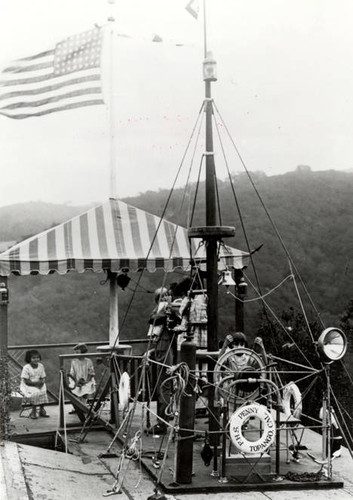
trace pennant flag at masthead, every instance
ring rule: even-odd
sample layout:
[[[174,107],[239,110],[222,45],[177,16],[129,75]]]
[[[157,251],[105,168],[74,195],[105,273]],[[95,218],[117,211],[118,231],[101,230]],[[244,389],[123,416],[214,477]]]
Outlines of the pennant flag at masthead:
[[[198,19],[199,9],[199,0],[190,0],[186,6],[185,9],[196,19]]]

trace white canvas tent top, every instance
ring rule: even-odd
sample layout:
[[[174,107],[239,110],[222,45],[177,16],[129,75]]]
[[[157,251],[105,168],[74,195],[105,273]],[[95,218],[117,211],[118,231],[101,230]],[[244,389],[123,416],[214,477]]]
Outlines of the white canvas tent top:
[[[107,270],[117,272],[125,268],[134,271],[145,268],[151,271],[162,269],[169,271],[179,268],[186,270],[190,269],[190,259],[205,259],[206,254],[204,245],[199,246],[200,240],[193,239],[189,242],[187,229],[148,213],[116,199],[110,199],[105,203],[93,208],[67,221],[16,244],[4,252],[0,254],[0,276],[7,276],[13,273],[22,275],[39,274],[46,275],[53,272],[64,274],[70,271],[82,272],[89,270],[96,272]],[[249,254],[225,245],[220,248],[220,262],[224,268],[228,266],[241,269],[248,265]]]

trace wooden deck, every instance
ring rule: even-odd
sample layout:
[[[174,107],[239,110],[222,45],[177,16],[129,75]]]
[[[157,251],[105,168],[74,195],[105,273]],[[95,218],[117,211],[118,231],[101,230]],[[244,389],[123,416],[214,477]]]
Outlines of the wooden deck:
[[[66,436],[69,453],[33,447],[35,439],[44,441],[47,436],[53,437],[58,430],[65,441],[65,429],[58,429],[59,415],[57,406],[47,406],[50,418],[39,418],[35,420],[19,416],[17,412],[11,414],[12,442],[6,442],[1,451],[0,479],[6,486],[6,494],[1,499],[19,499],[26,498],[56,500],[74,498],[87,500],[99,498],[112,489],[119,466],[122,446],[118,440],[112,445],[113,434],[101,427],[91,428],[82,441],[82,425],[76,415],[70,415],[71,405],[65,405]],[[212,494],[216,500],[243,498],[251,494],[251,499],[292,500],[311,498],[320,499],[351,499],[353,494],[353,462],[347,450],[343,450],[342,457],[333,462],[333,480],[322,479],[315,482],[291,481],[284,478],[290,470],[294,476],[309,472],[317,472],[322,468],[308,457],[307,452],[320,457],[321,436],[306,428],[302,442],[308,449],[301,452],[300,461],[287,463],[285,432],[281,433],[280,475],[257,475],[257,482],[238,482],[236,464],[227,464],[226,473],[227,483],[220,482],[219,477],[211,476],[212,468],[204,465],[200,455],[204,442],[203,437],[194,441],[193,477],[191,484],[177,485],[174,480],[174,444],[172,440],[161,475],[162,459],[155,460],[159,452],[164,453],[169,436],[154,437],[145,433],[143,429],[138,444],[139,460],[124,460],[119,479],[124,475],[124,480],[118,489],[131,500],[147,499],[153,493],[157,477],[161,484],[161,489],[172,499],[174,494],[178,500],[185,497],[201,499]],[[141,407],[137,408],[125,446],[130,446],[132,437],[141,429]],[[206,420],[198,417],[195,427],[199,429],[205,428]],[[274,469],[275,453],[271,453],[272,469]],[[15,483],[17,492],[10,491]],[[108,408],[101,413],[108,416]],[[105,457],[108,450],[110,458]],[[120,440],[124,439],[121,432]]]

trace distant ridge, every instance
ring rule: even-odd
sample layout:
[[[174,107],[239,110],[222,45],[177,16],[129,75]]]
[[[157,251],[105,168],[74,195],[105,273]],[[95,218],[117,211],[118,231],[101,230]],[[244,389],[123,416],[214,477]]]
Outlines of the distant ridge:
[[[15,241],[5,241],[1,242],[0,240],[0,252],[3,252],[12,246],[16,243],[16,239]]]
[[[352,206],[353,192],[353,173],[332,170],[315,172],[306,166],[301,166],[297,170],[276,176],[265,176],[259,171],[250,175],[273,221],[302,276],[318,308],[330,316],[339,315],[353,295],[353,210]],[[251,250],[263,245],[255,259],[261,275],[261,286],[272,287],[281,281],[288,274],[288,260],[246,174],[236,174],[233,179],[239,205]],[[39,202],[17,204],[0,208],[0,242],[17,242],[67,220],[96,204],[81,206],[63,205]],[[226,242],[239,249],[248,250],[242,230],[242,225],[236,210],[233,194],[228,182],[218,180],[218,189],[222,214],[222,224],[236,226],[236,236]],[[143,193],[135,197],[123,198],[127,203],[161,216],[170,191],[161,189]],[[180,209],[184,193],[183,189],[174,190],[164,218],[181,225],[186,225],[188,208]],[[205,219],[204,208],[204,188],[200,185],[197,208],[193,220],[194,225],[202,225]],[[286,306],[285,296],[280,294],[277,300],[283,310]]]
[[[5,250],[3,247],[7,241],[15,243],[44,230],[52,226],[60,223],[74,216],[87,210],[93,205],[75,206],[63,205],[38,201],[34,202],[19,203],[3,207],[0,207],[0,243],[1,252]]]
[[[272,219],[299,271],[324,324],[335,327],[353,296],[353,208],[353,174],[335,171],[314,172],[300,169],[283,175],[265,176],[260,173],[253,173],[252,178]],[[8,281],[10,290],[9,317],[9,337],[11,345],[47,342],[52,343],[106,339],[109,331],[109,287],[105,274],[88,273],[72,273],[62,276],[55,274],[44,276],[10,276]],[[266,301],[277,314],[293,307],[299,309],[299,302],[288,279],[283,286],[278,286],[290,273],[287,257],[246,175],[234,175],[234,185],[251,249],[261,248],[253,257],[262,293],[266,295]],[[17,204],[0,208],[0,242],[19,241],[51,227],[85,211],[91,206],[62,205],[39,202]],[[167,276],[157,271],[153,273],[143,273],[138,293],[135,293],[136,274],[131,273],[131,284],[123,291],[119,289],[119,308],[122,339],[143,338],[147,335],[149,311],[153,305],[153,291],[163,283],[168,284],[180,281],[185,275],[178,271]],[[247,251],[246,243],[229,183],[218,180],[218,189],[222,213],[222,224],[236,226],[236,236],[226,241],[231,245]],[[245,306],[245,332],[253,339],[260,325],[261,303],[252,299],[257,296],[250,283],[256,283],[251,265],[244,273],[248,284],[248,298],[253,301]],[[138,196],[124,199],[127,203],[161,216],[169,193],[168,189],[142,193]],[[234,327],[234,302],[231,296],[220,290],[219,336]],[[173,222],[186,225],[188,207],[180,211],[183,189],[177,189],[172,195],[165,217]],[[197,207],[192,221],[195,226],[202,225],[205,219],[204,206],[204,186],[200,186]],[[53,369],[49,370],[49,378],[57,380],[57,360],[53,358]],[[312,308],[306,301],[306,313],[311,317]],[[129,309],[132,296],[134,294],[134,307]],[[191,192],[190,203],[194,200]]]
[[[334,218],[333,207],[340,212],[351,212],[351,199],[353,187],[353,170],[344,172],[334,170],[313,172],[308,165],[299,165],[296,170],[279,175],[267,176],[260,172],[249,173],[261,194],[279,214],[281,219],[287,215],[279,213],[290,203],[297,204],[296,200],[301,200],[298,209],[302,212],[310,212],[319,219],[321,213],[330,210]],[[33,201],[0,207],[0,249],[7,244],[20,241],[27,237],[49,228],[85,211],[99,202],[84,205],[58,204],[37,201]],[[169,191],[164,188],[156,191],[147,191],[136,196],[123,198],[126,202],[158,215],[162,213]],[[256,200],[250,198],[251,189],[246,173],[236,173],[233,178],[235,186],[240,198],[245,197],[246,211],[257,204]],[[179,188],[175,192],[175,196],[167,210],[167,217],[174,222],[184,224],[186,220],[176,220],[180,213],[179,203],[183,190]],[[219,189],[222,193],[222,205],[228,206],[232,196],[227,181],[219,181]],[[199,195],[202,199],[203,193],[201,188]],[[227,208],[224,212],[229,213]]]

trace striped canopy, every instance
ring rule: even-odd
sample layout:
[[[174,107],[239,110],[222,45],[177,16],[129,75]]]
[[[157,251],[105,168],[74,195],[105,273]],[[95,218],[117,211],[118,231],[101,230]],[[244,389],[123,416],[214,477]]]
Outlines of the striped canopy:
[[[170,272],[177,268],[190,269],[190,259],[205,259],[205,245],[199,246],[200,240],[192,239],[190,244],[186,229],[115,199],[111,199],[106,203],[96,207],[59,225],[27,239],[15,245],[0,255],[0,275],[5,276],[15,273],[20,275],[57,273],[64,274],[70,271],[83,272],[88,269],[97,272],[108,270],[119,272],[123,267],[133,271],[145,268],[152,272],[160,268]],[[220,264],[241,269],[247,266],[249,254],[227,246],[222,246],[220,252]]]

